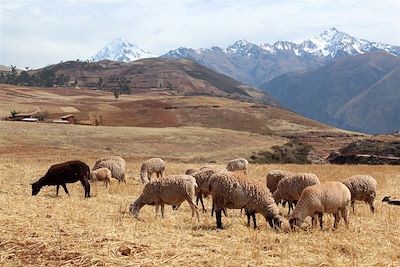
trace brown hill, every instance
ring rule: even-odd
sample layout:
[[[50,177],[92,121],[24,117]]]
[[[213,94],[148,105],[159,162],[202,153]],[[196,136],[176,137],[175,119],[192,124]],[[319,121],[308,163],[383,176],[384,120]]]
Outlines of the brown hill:
[[[133,94],[143,92],[155,92],[158,94],[188,96],[197,95],[221,97],[274,105],[278,103],[264,92],[253,87],[241,84],[229,77],[185,59],[180,60],[161,58],[152,58],[126,63],[116,62],[107,60],[99,62],[83,62],[71,61],[50,66],[38,70],[30,71],[29,74],[34,74],[39,76],[44,73],[54,72],[56,77],[63,77],[67,80],[65,83],[70,85],[105,90],[112,90],[116,88],[129,92]]]
[[[285,141],[294,138],[310,144],[316,149],[319,155],[324,156],[350,142],[359,139],[359,135],[330,127],[308,119],[282,108],[278,107],[219,97],[203,96],[183,96],[171,95],[163,91],[144,91],[129,95],[123,95],[116,101],[111,92],[81,88],[44,88],[4,85],[0,85],[0,117],[8,117],[13,110],[21,112],[41,112],[46,114],[48,120],[57,119],[66,114],[74,114],[77,123],[91,125],[97,123],[101,125],[119,127],[123,126],[160,128],[173,127],[199,127],[207,129],[222,129],[238,131],[252,134],[255,140],[265,136],[272,136],[271,146],[280,145]],[[265,151],[271,148],[259,146],[259,151]],[[235,138],[225,135],[225,138],[229,139],[236,144]],[[199,141],[204,141],[201,136],[193,138],[200,138]],[[217,142],[210,140],[206,142]]]

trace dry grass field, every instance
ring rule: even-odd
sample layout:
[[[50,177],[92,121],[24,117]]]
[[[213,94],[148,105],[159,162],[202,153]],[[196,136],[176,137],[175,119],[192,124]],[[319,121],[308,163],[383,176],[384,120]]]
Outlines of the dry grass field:
[[[386,195],[400,196],[400,166],[280,165],[251,165],[250,178],[264,180],[267,171],[278,168],[298,172],[314,172],[323,180],[338,180],[353,174],[371,174],[378,180],[377,214],[371,214],[366,204],[359,203],[350,218],[350,229],[346,230],[342,221],[337,230],[332,230],[333,218],[325,215],[325,225],[323,231],[306,226],[303,230],[291,232],[286,222],[282,231],[273,231],[261,216],[257,216],[260,229],[254,230],[246,226],[246,218],[237,210],[230,211],[227,218],[223,217],[224,230],[215,230],[215,219],[208,213],[201,213],[200,222],[192,218],[188,205],[184,203],[178,211],[174,211],[167,205],[165,219],[155,218],[154,207],[144,206],[137,221],[128,213],[128,207],[140,193],[143,187],[139,181],[140,164],[143,157],[157,155],[167,159],[167,174],[183,173],[186,168],[203,166],[210,159],[222,164],[229,158],[241,156],[255,147],[271,144],[267,136],[248,134],[225,130],[194,128],[176,128],[154,129],[114,127],[96,127],[8,122],[0,122],[0,266],[151,266],[156,265],[177,266],[181,265],[192,266],[400,266],[400,207],[384,205],[380,200]],[[57,198],[54,187],[46,187],[35,197],[31,196],[30,183],[41,177],[52,164],[73,159],[80,159],[92,166],[96,158],[108,154],[122,154],[127,160],[128,184],[118,184],[114,179],[110,188],[105,189],[103,184],[92,184],[92,198],[84,199],[82,186],[78,183],[68,185],[70,197],[61,190]],[[126,245],[131,251],[130,255],[124,257],[118,249]],[[240,142],[234,147],[226,139]],[[231,138],[244,137],[243,143]],[[206,199],[206,205],[210,208],[210,199]],[[285,215],[288,210],[281,208]]]

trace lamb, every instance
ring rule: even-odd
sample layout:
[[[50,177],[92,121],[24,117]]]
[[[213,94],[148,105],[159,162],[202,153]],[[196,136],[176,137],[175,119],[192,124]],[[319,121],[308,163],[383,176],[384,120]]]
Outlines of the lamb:
[[[302,192],[306,187],[320,183],[318,178],[315,174],[311,173],[297,173],[299,174],[294,174],[287,176],[281,180],[278,184],[277,188],[273,194],[273,197],[277,203],[282,200],[289,202],[289,208],[288,215],[293,208],[293,204],[296,204],[297,200],[299,199]]]
[[[230,171],[234,171],[243,170],[244,174],[248,175],[247,174],[249,166],[249,164],[247,160],[243,158],[239,158],[229,161],[226,167],[227,170]]]
[[[395,205],[399,206],[400,204],[400,200],[392,199],[391,200],[391,196],[385,196],[382,200],[382,202],[386,202],[391,205]]]
[[[375,209],[374,205],[374,201],[376,197],[376,187],[377,183],[375,179],[371,176],[367,175],[355,175],[345,179],[342,181],[349,189],[351,193],[352,201],[351,199],[351,204],[353,212],[354,212],[355,201],[357,200],[366,202],[370,207],[371,212],[374,213]]]
[[[104,157],[97,160],[92,169],[93,171],[98,169],[101,168],[106,168],[110,170],[111,172],[112,177],[116,178],[120,184],[120,182],[122,182],[126,183],[125,176],[126,161],[121,157],[119,156],[106,156],[108,157]]]
[[[90,173],[90,182],[97,181],[104,181],[106,188],[107,188],[110,183],[112,176],[111,172],[109,169],[105,168],[100,168],[95,170]]]
[[[203,211],[206,212],[203,201],[203,196],[205,197],[209,195],[210,193],[209,187],[210,187],[211,178],[215,173],[223,171],[227,171],[224,169],[216,167],[212,168],[210,167],[206,167],[208,168],[202,168],[198,171],[191,174],[196,180],[198,187],[196,191],[196,205],[198,205],[199,199],[202,206]]]
[[[351,195],[350,191],[343,183],[331,181],[310,186],[304,189],[296,207],[290,218],[289,222],[292,228],[296,225],[296,226],[300,227],[306,218],[310,216],[318,215],[321,229],[323,226],[323,213],[329,213],[335,216],[334,228],[337,228],[338,223],[340,220],[340,214],[344,219],[347,230],[349,226],[349,214],[351,199]]]
[[[85,197],[90,197],[90,190],[89,177],[90,169],[88,165],[81,161],[78,160],[74,161],[68,161],[63,163],[52,165],[48,170],[44,176],[34,183],[31,184],[32,188],[32,196],[37,195],[43,186],[48,186],[52,185],[56,186],[56,195],[58,196],[60,184],[63,188],[65,192],[69,195],[69,193],[65,183],[73,183],[79,180],[84,188],[85,193]]]
[[[192,211],[192,218],[195,212],[199,222],[199,214],[196,206],[193,202],[196,188],[198,187],[194,178],[188,175],[171,175],[161,179],[157,179],[150,181],[145,185],[142,194],[130,205],[130,211],[137,219],[140,209],[145,205],[156,205],[156,215],[158,212],[158,205],[160,205],[162,218],[164,217],[164,204],[178,206],[185,200],[189,203]]]
[[[142,164],[141,169],[141,175],[140,173],[141,180],[143,184],[148,182],[149,180],[150,182],[151,175],[156,172],[157,178],[162,177],[165,170],[165,165],[164,161],[160,158],[150,158]]]
[[[279,210],[270,193],[264,185],[254,180],[250,180],[235,173],[225,172],[220,172],[215,174],[211,178],[210,189],[213,200],[213,206],[215,207],[217,228],[221,229],[223,228],[221,215],[222,210],[226,208],[233,209],[240,209],[245,208],[250,213],[261,213],[269,223],[272,228],[280,228],[283,217],[279,214]]]

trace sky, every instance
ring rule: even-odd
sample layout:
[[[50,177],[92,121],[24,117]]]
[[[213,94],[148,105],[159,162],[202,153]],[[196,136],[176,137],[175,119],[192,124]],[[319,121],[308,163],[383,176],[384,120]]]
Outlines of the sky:
[[[240,39],[245,39],[255,44],[272,43],[281,40],[298,42],[317,35],[321,32],[332,27],[356,37],[378,42],[400,45],[400,0],[327,0],[323,1],[311,0],[153,0],[133,0],[129,1],[107,0],[0,0],[0,64],[36,68],[68,60],[88,59],[107,43],[117,38],[123,38],[138,45],[142,49],[158,56],[178,47],[202,48],[214,46],[225,47]]]

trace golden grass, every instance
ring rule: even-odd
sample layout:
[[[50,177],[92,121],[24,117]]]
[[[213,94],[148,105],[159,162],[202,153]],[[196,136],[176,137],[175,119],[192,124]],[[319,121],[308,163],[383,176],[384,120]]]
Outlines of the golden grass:
[[[38,196],[32,197],[29,184],[45,173],[50,165],[69,157],[61,155],[54,155],[53,159],[0,157],[1,162],[0,167],[0,213],[0,265],[19,265],[24,266],[49,265],[100,266],[108,265],[133,266],[167,265],[214,266],[260,266],[398,266],[400,262],[400,208],[384,204],[379,200],[385,195],[396,195],[400,187],[400,168],[392,166],[279,165],[252,165],[250,171],[250,177],[263,180],[267,171],[278,168],[299,172],[312,171],[319,175],[321,180],[339,180],[346,176],[358,173],[364,173],[374,175],[378,182],[377,213],[373,215],[365,204],[359,203],[356,207],[356,212],[351,214],[350,229],[346,230],[342,221],[337,230],[332,230],[333,219],[325,215],[325,230],[307,228],[301,231],[290,232],[285,224],[285,230],[277,232],[271,229],[262,217],[258,216],[259,229],[255,230],[247,227],[245,217],[235,210],[230,211],[228,219],[223,216],[224,230],[216,230],[214,218],[208,214],[202,214],[200,223],[191,218],[189,206],[184,203],[177,212],[166,206],[166,219],[154,218],[154,207],[144,206],[139,216],[141,220],[134,219],[128,212],[129,205],[140,193],[142,186],[139,181],[140,162],[136,160],[128,160],[128,183],[119,185],[115,180],[107,191],[101,183],[92,185],[92,199],[83,199],[83,189],[79,183],[68,185],[71,197],[60,191],[60,196],[55,198],[55,187],[49,187],[42,189]],[[181,173],[187,168],[201,166],[197,164],[167,162],[167,174]],[[130,256],[124,256],[117,250],[124,245],[131,249]],[[89,165],[93,165],[96,155],[82,157]],[[205,203],[210,207],[209,198]]]
[[[342,221],[337,230],[332,230],[333,218],[325,215],[325,227],[322,231],[308,227],[301,231],[291,233],[286,222],[283,231],[277,232],[271,229],[262,217],[258,216],[259,229],[247,228],[245,217],[236,210],[229,211],[229,217],[223,219],[226,230],[215,230],[215,219],[208,214],[201,214],[200,223],[191,218],[189,206],[184,203],[177,212],[166,206],[166,219],[154,218],[154,207],[144,206],[139,216],[141,220],[134,219],[128,212],[128,207],[140,193],[143,187],[139,181],[140,164],[144,157],[161,156],[167,160],[167,174],[182,173],[188,168],[199,167],[211,159],[222,165],[229,159],[245,155],[254,149],[259,150],[284,141],[280,138],[226,130],[191,127],[171,128],[95,127],[46,124],[31,124],[15,122],[0,122],[0,266],[73,266],[148,266],[152,265],[235,266],[400,266],[400,207],[384,205],[380,200],[386,195],[399,196],[400,166],[278,165],[251,165],[250,177],[264,181],[266,172],[278,168],[296,172],[314,172],[323,180],[338,180],[353,174],[371,174],[378,180],[377,213],[373,215],[365,204],[359,203],[350,219],[350,229],[346,230]],[[117,153],[127,159],[127,184],[119,184],[114,180],[109,189],[105,189],[102,183],[92,185],[92,198],[84,199],[82,186],[78,183],[68,185],[71,196],[67,196],[61,188],[59,197],[55,197],[55,187],[46,187],[37,196],[32,197],[30,183],[42,176],[52,164],[78,158],[92,166],[98,157]],[[129,256],[123,256],[119,250],[123,245],[132,250]],[[206,206],[210,208],[210,199],[206,199]]]

